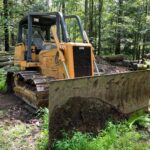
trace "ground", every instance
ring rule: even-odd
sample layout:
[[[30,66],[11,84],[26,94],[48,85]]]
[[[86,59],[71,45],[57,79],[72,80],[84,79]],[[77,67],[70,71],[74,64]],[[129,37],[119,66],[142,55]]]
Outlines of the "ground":
[[[34,110],[18,98],[15,96],[11,94],[0,94],[0,140],[0,150],[32,150],[36,149],[36,141],[39,135],[41,125],[40,121],[35,114],[35,110]]]
[[[38,150],[37,145],[37,139],[39,138],[41,129],[41,119],[38,119],[36,111],[25,103],[15,96],[11,94],[0,94],[0,150]],[[83,99],[78,99],[78,103],[76,103],[75,99],[71,99],[68,104],[67,104],[62,108],[57,109],[55,117],[51,120],[53,120],[53,124],[51,126],[52,129],[51,132],[53,138],[61,138],[62,136],[60,130],[64,129],[63,131],[71,130],[76,128],[80,131],[85,132],[91,132],[96,133],[100,129],[104,127],[104,122],[111,118],[114,120],[122,120],[125,116],[119,113],[105,104],[106,106],[102,108],[103,103],[93,103],[89,100],[87,104]],[[143,135],[139,142],[143,143],[149,147],[150,132],[146,128],[142,128],[138,131]],[[43,143],[46,141],[42,141]]]

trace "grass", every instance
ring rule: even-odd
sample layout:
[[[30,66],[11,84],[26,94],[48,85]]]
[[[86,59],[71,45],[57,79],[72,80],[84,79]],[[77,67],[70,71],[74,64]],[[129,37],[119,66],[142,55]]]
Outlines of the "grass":
[[[150,148],[150,137],[148,133],[142,132],[144,131],[140,132],[137,130],[137,125],[139,126],[140,125],[143,129],[144,130],[150,127],[146,125],[149,125],[150,121],[149,115],[142,112],[133,114],[128,121],[126,121],[119,123],[113,124],[115,123],[109,122],[108,122],[106,127],[104,130],[100,131],[98,135],[95,138],[94,136],[87,133],[83,134],[83,133],[77,131],[73,131],[72,134],[68,134],[64,133],[64,135],[63,139],[55,141],[53,148],[56,150],[149,150]],[[44,150],[48,149],[48,110],[46,109],[44,110],[43,121],[43,127],[40,138],[38,140],[37,149],[40,150]]]
[[[52,147],[56,150],[149,150],[150,148],[150,135],[145,131],[148,127],[149,129],[148,123],[150,123],[150,119],[148,114],[140,113],[138,113],[131,116],[128,121],[124,121],[119,123],[116,123],[108,122],[105,129],[99,132],[99,133],[96,137],[91,134],[86,133],[84,134],[78,131],[74,131],[73,130],[71,134],[64,133],[64,135],[63,139],[55,141]],[[42,130],[38,139],[36,142],[36,146],[31,145],[33,141],[34,142],[32,138],[33,127],[23,123],[22,122],[13,124],[7,124],[7,120],[3,126],[0,123],[0,150],[10,150],[8,149],[14,150],[18,149],[29,150],[33,149],[40,150],[47,150],[48,148],[48,109],[44,109],[43,111],[42,109],[43,117],[43,121]],[[141,127],[142,129],[141,131],[137,130],[137,125]],[[144,121],[144,127],[143,124],[143,119]],[[3,115],[1,112],[0,114]],[[141,123],[142,120],[142,125]]]
[[[26,125],[21,123],[22,124],[18,124],[13,126],[6,126],[0,127],[0,149],[5,150],[13,149],[11,150],[20,149],[29,149],[27,150],[31,149],[29,143],[28,145],[28,141],[29,141],[32,129],[31,127],[27,127]]]
[[[48,109],[46,108],[41,111],[39,112],[43,114],[43,118],[42,116],[43,121],[42,130],[40,134],[40,136],[37,141],[36,147],[38,147],[35,149],[40,150],[47,150],[48,148],[48,122],[49,116],[48,118],[49,114]]]
[[[6,71],[4,69],[0,69],[0,92],[5,92],[7,90],[6,81]]]
[[[91,137],[87,134],[83,134],[80,132],[74,132],[71,138],[70,139],[70,135],[66,134],[65,134],[63,139],[59,141],[56,141],[55,145],[54,143],[54,149],[58,150],[62,149],[60,150],[85,150],[86,147],[91,139]]]
[[[0,92],[6,92],[7,90],[6,77],[7,79],[7,73],[8,69],[11,73],[11,71],[14,72],[18,71],[21,69],[17,66],[7,66],[9,67],[1,68],[0,69]]]
[[[150,115],[143,112],[143,111],[139,111],[131,115],[128,121],[130,129],[134,124],[137,124],[146,128],[150,128]]]
[[[150,143],[148,144],[147,144],[140,142],[142,138],[143,135],[135,130],[135,128],[129,128],[128,124],[125,122],[117,124],[112,124],[114,123],[109,122],[105,130],[101,131],[98,136],[94,137],[90,135],[86,134],[83,134],[79,132],[74,132],[71,138],[70,137],[69,139],[70,135],[65,136],[64,139],[60,140],[61,141],[56,141],[55,146],[54,144],[55,150],[146,150],[150,149]]]

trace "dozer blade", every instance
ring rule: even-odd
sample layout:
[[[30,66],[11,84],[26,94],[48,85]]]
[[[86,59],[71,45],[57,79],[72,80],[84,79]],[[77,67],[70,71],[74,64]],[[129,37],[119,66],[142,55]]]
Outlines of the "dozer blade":
[[[79,100],[83,98],[83,99],[95,101],[99,101],[112,106],[113,107],[124,114],[132,113],[133,112],[143,108],[148,108],[148,107],[150,100],[150,70],[144,70],[142,71],[138,71],[122,73],[118,74],[104,75],[92,77],[88,77],[75,79],[66,80],[54,81],[49,84],[49,107],[50,117],[53,112],[54,112],[55,108],[59,108],[69,102],[69,100],[73,100],[77,102],[77,104]]]

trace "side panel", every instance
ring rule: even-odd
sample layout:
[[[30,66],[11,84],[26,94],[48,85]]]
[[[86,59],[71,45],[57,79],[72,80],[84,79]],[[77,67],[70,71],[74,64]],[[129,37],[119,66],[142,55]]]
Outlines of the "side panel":
[[[15,50],[15,63],[17,63],[19,61],[23,61],[24,59],[25,47],[23,43],[20,43],[16,45]]]
[[[59,68],[62,67],[60,68],[64,67],[59,63],[57,63],[56,56],[56,51],[57,53],[56,49],[53,49],[49,50],[45,50],[41,51],[39,55],[40,67],[42,75],[56,78],[57,79],[61,79],[65,78],[63,76],[63,74]]]
[[[14,63],[15,65],[19,65],[21,69],[21,70],[25,70],[26,68],[35,67],[39,67],[39,63],[38,63],[39,61],[38,54],[35,53],[35,51],[32,53],[32,62],[27,62],[25,58],[26,56],[26,49],[24,44],[22,43],[18,43],[15,48],[15,59]],[[35,50],[35,48],[36,47],[32,46],[32,49]]]

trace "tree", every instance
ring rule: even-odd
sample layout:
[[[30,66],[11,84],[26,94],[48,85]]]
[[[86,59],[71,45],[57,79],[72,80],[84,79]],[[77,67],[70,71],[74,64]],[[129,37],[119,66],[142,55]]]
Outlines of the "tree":
[[[149,0],[88,0],[53,0],[52,6],[49,6],[49,0],[39,1],[41,0],[8,0],[0,1],[0,40],[1,44],[5,45],[7,51],[10,43],[13,45],[17,35],[17,29],[19,20],[27,13],[33,11],[45,12],[50,11],[60,11],[68,15],[74,14],[75,15],[79,15],[84,25],[84,28],[87,32],[89,37],[93,37],[93,45],[98,55],[113,54],[123,53],[135,59],[139,59],[147,52],[150,47],[147,42],[149,31],[150,22],[149,15]],[[72,25],[72,32],[76,37],[76,29],[75,25]],[[6,39],[5,41],[2,39]]]
[[[3,0],[3,4],[4,14],[4,29],[5,43],[5,51],[9,51],[9,33],[8,20],[8,0]]]
[[[117,34],[116,39],[116,45],[115,54],[120,54],[121,50],[121,31],[122,21],[122,17],[123,9],[122,11],[123,0],[118,0],[118,7],[117,22],[117,27],[116,36]]]
[[[99,14],[98,12],[99,16],[99,20],[98,29],[99,27],[98,34],[98,55],[100,55],[101,47],[101,36],[102,32],[101,34],[102,24],[102,14],[103,4],[103,0],[99,0],[99,6],[98,4],[99,8],[98,6]]]

